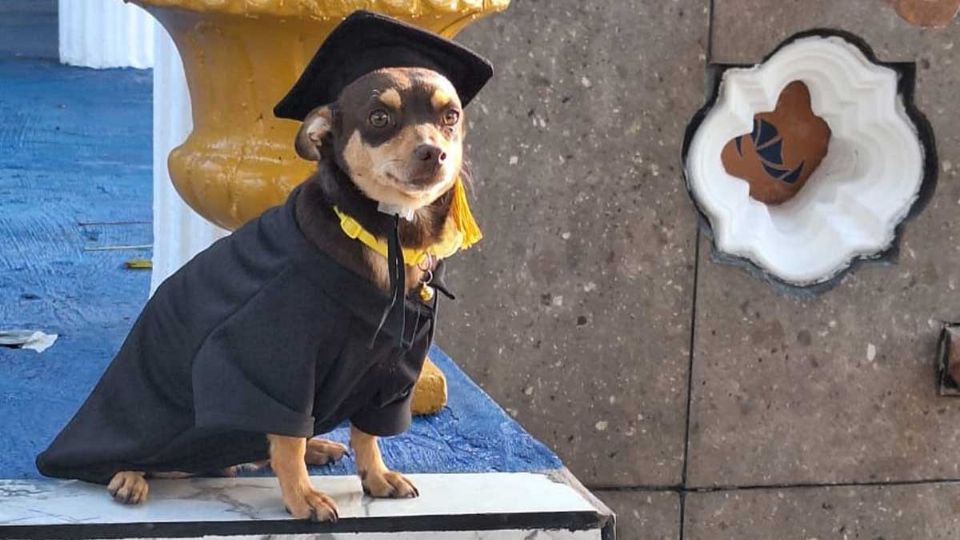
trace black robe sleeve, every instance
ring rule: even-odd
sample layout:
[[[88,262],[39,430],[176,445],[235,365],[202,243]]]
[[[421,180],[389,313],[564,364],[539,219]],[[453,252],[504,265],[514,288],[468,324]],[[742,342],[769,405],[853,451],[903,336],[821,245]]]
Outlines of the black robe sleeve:
[[[303,298],[316,294],[316,288],[305,285],[296,272],[289,269],[272,281],[209,334],[196,353],[192,370],[196,426],[214,431],[236,430],[303,437],[314,436],[314,420],[312,413],[316,383],[318,356],[321,344],[330,349],[336,333],[329,330],[331,319],[335,314],[321,293],[317,298]]]
[[[381,437],[387,437],[397,435],[407,430],[412,422],[411,404],[413,393],[411,387],[395,400],[385,404],[381,405],[375,401],[360,410],[350,418],[352,424],[365,433]]]

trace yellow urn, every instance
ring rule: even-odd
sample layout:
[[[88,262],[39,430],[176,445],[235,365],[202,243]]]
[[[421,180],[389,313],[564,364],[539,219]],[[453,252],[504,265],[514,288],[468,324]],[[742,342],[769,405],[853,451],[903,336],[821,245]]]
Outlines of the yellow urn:
[[[201,216],[230,231],[285,200],[289,192],[311,174],[312,164],[295,155],[293,141],[300,123],[273,117],[273,107],[288,92],[323,41],[342,19],[359,9],[378,11],[451,38],[473,20],[506,9],[510,0],[128,0],[146,9],[163,25],[175,43],[182,58],[192,104],[193,130],[184,144],[173,150],[168,159],[169,174],[180,196]],[[412,409],[415,414],[432,414],[442,409],[447,399],[446,381],[441,371],[428,360],[415,388]]]

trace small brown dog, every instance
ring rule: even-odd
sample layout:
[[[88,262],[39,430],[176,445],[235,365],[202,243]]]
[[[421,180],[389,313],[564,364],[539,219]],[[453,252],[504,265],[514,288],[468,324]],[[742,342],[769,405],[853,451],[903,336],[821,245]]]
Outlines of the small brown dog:
[[[331,206],[353,210],[352,216],[377,236],[387,236],[390,225],[390,217],[371,209],[368,200],[414,209],[415,219],[401,222],[400,237],[405,248],[421,248],[438,243],[453,225],[449,217],[455,181],[463,179],[463,147],[464,125],[462,107],[454,86],[439,73],[419,68],[387,68],[365,75],[346,87],[336,103],[315,109],[305,120],[297,136],[296,147],[300,157],[318,162],[318,171],[305,185],[296,206],[296,218],[306,238],[342,265],[389,291],[387,259],[344,235]],[[270,464],[279,481],[287,510],[295,517],[324,521],[338,519],[334,500],[312,487],[305,464],[321,465],[341,459],[348,449],[332,441],[269,434]],[[350,439],[365,493],[378,497],[417,497],[417,489],[404,475],[388,470],[381,457],[376,438],[353,426]],[[122,502],[137,503],[145,500],[148,488],[144,472],[118,471],[107,488]],[[423,274],[431,269],[414,266],[407,268],[405,288],[408,292],[422,282]]]
[[[147,499],[147,477],[182,477],[216,470],[230,476],[239,464],[269,462],[280,483],[284,505],[296,519],[337,520],[336,502],[312,486],[306,465],[322,465],[342,458],[348,450],[341,444],[312,437],[350,421],[350,440],[365,493],[378,497],[415,497],[419,493],[411,481],[384,465],[376,438],[398,434],[409,426],[411,393],[432,341],[437,299],[434,290],[444,291],[441,260],[479,239],[464,196],[463,107],[493,74],[487,61],[440,37],[375,14],[360,12],[348,18],[328,39],[293,90],[277,108],[278,117],[304,119],[295,142],[299,156],[317,162],[317,171],[291,194],[286,204],[269,210],[198,255],[161,285],[144,309],[110,367],[77,414],[36,462],[43,475],[103,483],[118,502],[137,504]],[[343,61],[349,55],[360,55],[355,63]]]
[[[451,83],[438,73],[423,69],[397,68],[380,70],[363,77],[346,87],[335,105],[318,108],[309,115],[298,134],[296,149],[302,157],[320,162],[317,173],[306,186],[297,208],[298,221],[308,239],[350,269],[379,284],[386,291],[389,287],[387,259],[369,248],[357,251],[357,243],[346,238],[328,210],[331,205],[358,210],[352,215],[369,229],[386,236],[390,222],[383,214],[362,212],[362,198],[416,210],[416,219],[401,223],[400,236],[404,247],[419,248],[439,243],[453,224],[449,218],[454,182],[464,180],[463,157],[464,118],[460,101]],[[300,486],[310,486],[302,462],[305,448],[303,442],[271,435],[271,460],[284,492],[284,499],[294,516],[305,517],[303,501],[319,512],[327,508],[330,501],[314,490],[304,500]],[[352,428],[351,442],[365,491],[376,497],[416,497],[418,491],[408,479],[384,467],[375,437]],[[405,288],[407,292],[420,283],[427,268],[407,267]],[[310,441],[322,459],[337,458],[340,450],[325,442]],[[290,466],[277,467],[281,461]],[[345,170],[349,176],[336,173]],[[343,184],[348,177],[352,184]]]

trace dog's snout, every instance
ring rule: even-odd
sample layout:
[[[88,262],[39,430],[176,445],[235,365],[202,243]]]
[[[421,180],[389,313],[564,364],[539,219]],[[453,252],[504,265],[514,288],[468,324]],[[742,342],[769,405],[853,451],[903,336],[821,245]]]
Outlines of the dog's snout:
[[[428,144],[420,144],[414,151],[415,158],[419,161],[427,163],[439,164],[444,162],[447,156],[447,154],[441,149],[435,146]]]

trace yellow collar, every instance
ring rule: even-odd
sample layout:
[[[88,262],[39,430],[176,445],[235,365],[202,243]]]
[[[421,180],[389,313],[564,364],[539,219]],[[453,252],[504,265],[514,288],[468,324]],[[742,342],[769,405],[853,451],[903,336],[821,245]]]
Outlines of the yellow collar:
[[[449,234],[439,243],[423,248],[403,248],[403,255],[406,266],[422,266],[430,256],[436,259],[443,259],[451,256],[461,249],[463,245],[463,232],[453,230],[454,234]],[[382,256],[387,258],[388,252],[388,245],[385,240],[377,237],[364,228],[359,222],[336,207],[333,208],[340,220],[340,225],[344,233],[349,237],[359,241]]]
[[[482,234],[472,215],[466,196],[466,191],[462,180],[458,178],[455,183],[450,215],[454,226],[451,234],[445,234],[439,243],[423,248],[403,248],[403,255],[406,266],[420,266],[431,257],[438,260],[447,258],[459,251],[470,247],[482,238]],[[388,257],[388,246],[386,241],[377,237],[368,231],[357,221],[334,206],[334,211],[338,215],[343,232],[349,237],[357,240],[384,257]]]

